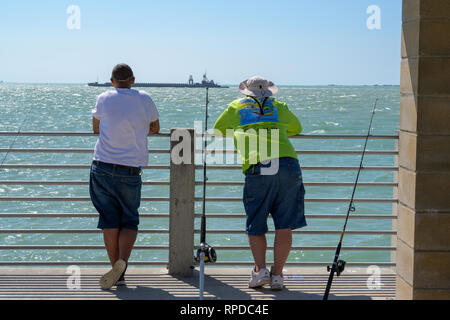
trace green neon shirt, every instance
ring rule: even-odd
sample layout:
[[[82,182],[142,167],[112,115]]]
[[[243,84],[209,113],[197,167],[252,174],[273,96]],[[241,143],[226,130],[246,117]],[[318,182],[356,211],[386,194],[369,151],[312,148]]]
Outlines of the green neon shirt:
[[[297,117],[291,112],[286,104],[273,98],[269,98],[264,105],[264,111],[262,116],[259,106],[256,101],[249,97],[233,101],[217,120],[214,126],[217,134],[227,136],[227,130],[231,130],[228,133],[233,135],[235,146],[239,154],[242,164],[242,170],[245,173],[249,167],[262,161],[276,158],[289,157],[298,159],[296,152],[288,137],[300,134],[302,130],[301,124]],[[258,99],[261,105],[263,104],[263,99]]]

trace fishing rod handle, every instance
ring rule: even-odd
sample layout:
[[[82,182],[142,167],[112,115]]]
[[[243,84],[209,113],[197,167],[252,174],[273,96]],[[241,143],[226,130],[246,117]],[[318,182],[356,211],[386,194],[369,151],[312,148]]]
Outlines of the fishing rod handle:
[[[333,267],[332,265],[331,269],[327,284],[323,298],[323,301],[327,301],[328,299],[331,288],[332,283],[333,281],[335,270],[335,266],[333,263]]]

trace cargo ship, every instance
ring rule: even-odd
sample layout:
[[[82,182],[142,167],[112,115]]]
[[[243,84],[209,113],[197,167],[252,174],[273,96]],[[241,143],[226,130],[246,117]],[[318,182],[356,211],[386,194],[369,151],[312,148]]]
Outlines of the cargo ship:
[[[192,74],[189,78],[188,83],[135,83],[132,87],[147,87],[170,88],[229,88],[226,86],[222,86],[216,83],[212,80],[208,80],[206,73],[203,75],[203,79],[201,83],[195,83]],[[93,87],[112,87],[112,84],[110,82],[100,83],[98,82],[88,83],[88,86]]]

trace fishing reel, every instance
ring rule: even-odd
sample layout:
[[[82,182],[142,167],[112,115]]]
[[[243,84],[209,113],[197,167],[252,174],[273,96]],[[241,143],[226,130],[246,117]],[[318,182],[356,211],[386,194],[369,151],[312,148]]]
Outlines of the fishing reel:
[[[346,262],[343,260],[338,260],[335,272],[338,277],[342,274],[345,269]],[[329,273],[332,269],[332,267],[328,266],[327,265],[327,270]]]
[[[204,253],[204,262],[207,263],[215,263],[217,260],[217,256],[214,248],[206,244],[200,244],[202,245],[198,248],[196,256],[194,258],[197,263],[200,263],[201,261],[201,254]]]

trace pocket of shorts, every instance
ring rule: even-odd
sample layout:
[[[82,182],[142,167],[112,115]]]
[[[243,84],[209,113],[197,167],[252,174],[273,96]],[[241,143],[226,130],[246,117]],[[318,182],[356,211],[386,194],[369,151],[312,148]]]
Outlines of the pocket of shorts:
[[[302,174],[300,166],[298,162],[298,161],[296,162],[288,163],[289,173],[290,176],[294,176],[300,179],[302,179]]]
[[[250,175],[246,177],[245,190],[245,194],[248,201],[251,201],[260,196],[262,192],[260,191],[265,191],[265,176],[257,175],[253,176]]]
[[[141,177],[131,177],[129,178],[123,178],[119,181],[122,183],[133,186],[138,186],[142,184],[142,182]]]
[[[304,184],[302,183],[298,194],[297,197],[298,209],[300,213],[304,215],[305,211],[305,191]]]
[[[300,193],[299,197],[303,202],[305,197],[306,192],[303,182],[301,182]]]
[[[101,176],[102,177],[106,175],[102,170],[96,167],[91,167],[91,173],[97,176]]]

